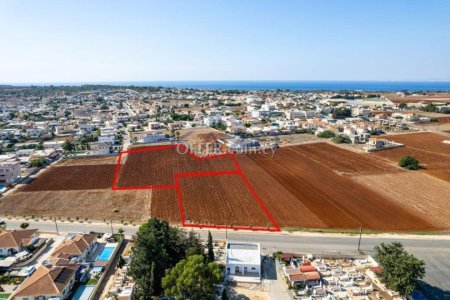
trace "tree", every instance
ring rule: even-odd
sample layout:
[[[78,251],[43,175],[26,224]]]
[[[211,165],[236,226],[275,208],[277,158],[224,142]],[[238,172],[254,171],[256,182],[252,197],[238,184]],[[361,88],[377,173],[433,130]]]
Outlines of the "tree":
[[[171,296],[183,298],[198,299],[207,299],[213,297],[214,293],[215,285],[219,283],[223,280],[223,275],[218,265],[215,262],[207,263],[202,255],[193,255],[177,263],[175,267],[170,270],[162,280],[162,285],[167,296]]]
[[[226,300],[230,299],[228,297],[227,290],[224,288],[222,291],[221,300]]]
[[[351,109],[347,108],[335,108],[332,113],[333,118],[336,119],[343,119],[347,117],[351,117]]]
[[[399,166],[406,169],[411,170],[416,170],[420,169],[419,161],[415,158],[415,157],[407,155],[402,157],[399,162]]]
[[[162,291],[161,286],[161,280],[166,270],[175,266],[178,262],[186,257],[186,253],[196,253],[197,249],[202,249],[198,237],[195,232],[188,234],[183,230],[172,227],[165,221],[152,218],[146,223],[141,225],[137,233],[137,239],[132,252],[133,259],[130,264],[129,272],[136,282],[137,299],[151,299],[151,296],[159,295]]]
[[[215,258],[214,256],[213,245],[213,239],[210,231],[208,231],[207,249],[207,261],[210,262],[214,262]]]
[[[118,260],[117,266],[118,268],[122,268],[125,264],[126,262],[124,258],[122,257],[124,256],[120,256]]]
[[[63,144],[61,146],[64,151],[69,152],[73,151],[75,147],[74,143],[69,140],[65,140]]]
[[[35,158],[37,159],[32,159],[30,162],[30,166],[33,167],[42,167],[46,162],[45,158]]]
[[[397,106],[401,109],[406,109],[407,108],[407,104],[405,103],[401,103]]]
[[[35,150],[44,150],[43,143],[42,141],[37,144],[39,145],[36,145]]]
[[[21,223],[20,226],[22,229],[25,229],[29,227],[29,223]]]
[[[185,248],[185,256],[198,255],[203,255],[204,253],[204,247],[201,245],[199,237],[197,233],[192,230],[187,233],[184,231],[181,232],[182,239],[184,250]]]
[[[342,144],[343,143],[347,144],[351,144],[351,140],[348,135],[340,134],[338,135],[337,135],[331,140],[334,142],[338,144]]]
[[[317,135],[317,137],[322,138],[331,138],[335,137],[335,133],[330,130],[326,130],[322,132]]]
[[[398,242],[394,242],[390,244],[382,243],[375,247],[375,253],[374,257],[378,262],[382,269],[379,275],[382,282],[390,289],[397,291],[403,296],[411,294],[418,287],[418,280],[423,278],[425,275],[425,262],[417,258],[405,251],[402,244]]]

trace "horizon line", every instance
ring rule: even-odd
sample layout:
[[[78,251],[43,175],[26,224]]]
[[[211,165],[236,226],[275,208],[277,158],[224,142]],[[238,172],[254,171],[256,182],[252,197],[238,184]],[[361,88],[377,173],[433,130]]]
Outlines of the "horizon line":
[[[93,84],[102,85],[108,85],[140,83],[199,83],[238,82],[253,82],[251,83],[263,82],[270,83],[268,82],[301,83],[303,82],[308,83],[318,82],[329,83],[402,83],[450,83],[450,79],[446,80],[345,80],[299,80],[261,79],[263,80],[253,79],[249,80],[243,79],[239,79],[231,80],[228,79],[224,80],[131,80],[95,81],[35,81],[13,82],[0,82],[0,86],[13,86],[18,85],[22,86],[43,85],[62,85],[66,84],[75,85],[89,85]]]

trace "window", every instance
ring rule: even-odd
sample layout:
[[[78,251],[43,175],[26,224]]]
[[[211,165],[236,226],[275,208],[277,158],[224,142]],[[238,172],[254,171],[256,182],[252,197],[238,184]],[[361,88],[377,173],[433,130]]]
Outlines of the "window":
[[[256,268],[254,267],[250,268],[253,270],[256,270]]]

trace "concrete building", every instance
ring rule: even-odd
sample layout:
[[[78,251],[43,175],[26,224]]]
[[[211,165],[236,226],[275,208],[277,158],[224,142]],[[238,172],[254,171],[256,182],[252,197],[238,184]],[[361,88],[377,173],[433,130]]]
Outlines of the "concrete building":
[[[151,134],[145,134],[140,136],[138,140],[138,143],[154,143],[166,140],[165,134],[155,133]]]
[[[245,282],[259,282],[261,275],[261,256],[260,245],[259,243],[243,242],[238,242],[228,241],[226,247],[226,271],[227,277],[231,280]]]
[[[108,143],[96,142],[92,142],[94,143],[90,143],[91,151],[90,149],[90,154],[95,155],[106,155],[110,154],[110,149],[111,145]]]
[[[20,177],[20,162],[16,161],[3,161],[5,162],[0,162],[0,182],[7,183],[12,183]]]

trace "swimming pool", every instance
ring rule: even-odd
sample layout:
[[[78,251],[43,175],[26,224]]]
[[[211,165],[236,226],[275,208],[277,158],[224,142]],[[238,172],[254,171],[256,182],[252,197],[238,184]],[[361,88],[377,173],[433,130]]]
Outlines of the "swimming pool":
[[[109,246],[108,246],[104,248],[97,258],[96,261],[109,261],[114,251],[115,247]]]
[[[71,299],[74,300],[88,300],[90,297],[95,287],[94,285],[80,285],[77,289],[75,293],[72,297]]]

